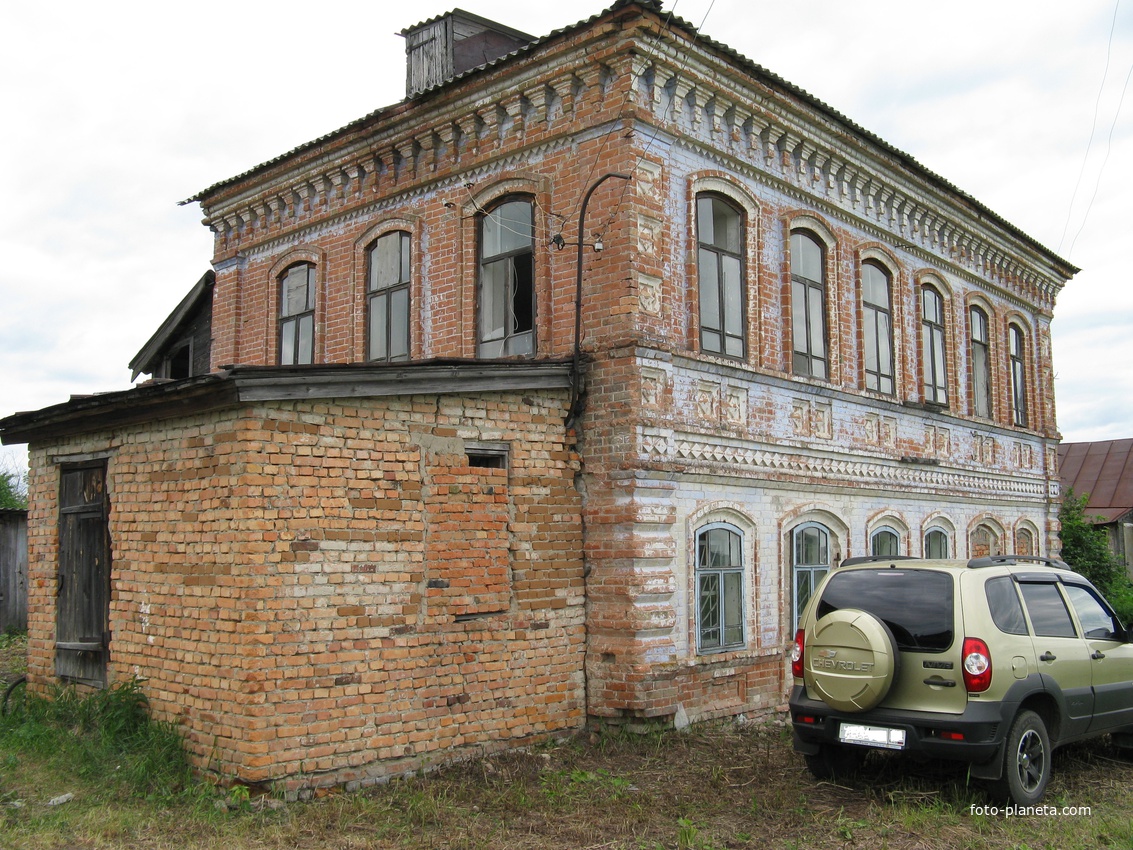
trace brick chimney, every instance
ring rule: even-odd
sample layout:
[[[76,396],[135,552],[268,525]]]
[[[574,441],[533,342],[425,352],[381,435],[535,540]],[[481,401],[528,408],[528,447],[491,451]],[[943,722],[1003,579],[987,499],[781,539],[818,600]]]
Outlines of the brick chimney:
[[[420,93],[450,80],[464,72],[498,59],[535,40],[532,36],[459,9],[455,9],[446,14],[405,29],[400,33],[406,40],[407,72],[406,97],[411,98]]]

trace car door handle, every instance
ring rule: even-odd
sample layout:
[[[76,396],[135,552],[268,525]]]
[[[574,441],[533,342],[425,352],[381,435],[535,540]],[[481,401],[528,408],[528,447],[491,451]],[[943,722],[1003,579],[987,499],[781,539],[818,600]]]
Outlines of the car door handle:
[[[957,684],[955,680],[951,680],[945,679],[939,676],[935,676],[924,679],[923,683],[927,685],[941,687],[956,687]]]
[[[1052,653],[1047,651],[1040,655],[1038,660],[1045,661],[1051,661],[1056,660],[1056,656]]]
[[[1098,659],[1102,659],[1106,657],[1104,653],[1099,650],[1092,652],[1091,658],[1096,660]]]

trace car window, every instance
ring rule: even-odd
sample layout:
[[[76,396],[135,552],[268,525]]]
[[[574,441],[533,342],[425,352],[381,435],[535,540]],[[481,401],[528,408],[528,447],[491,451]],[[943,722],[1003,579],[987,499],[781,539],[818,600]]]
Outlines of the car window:
[[[1026,635],[1028,631],[1022,607],[1013,581],[1008,577],[1000,577],[988,580],[985,585],[985,592],[993,622],[999,630],[1007,634]]]
[[[899,649],[938,652],[948,649],[952,645],[954,630],[953,582],[950,574],[928,570],[865,569],[835,572],[824,587],[816,614],[820,618],[835,610],[854,608],[868,611],[882,620],[890,628]]]
[[[1113,638],[1116,632],[1120,631],[1120,625],[1113,616],[1094,595],[1091,591],[1084,587],[1073,585],[1065,585],[1065,591],[1073,606],[1085,635],[1091,638]]]
[[[1053,637],[1075,637],[1076,633],[1072,620],[1056,584],[1052,583],[1021,583],[1020,586],[1035,635]]]

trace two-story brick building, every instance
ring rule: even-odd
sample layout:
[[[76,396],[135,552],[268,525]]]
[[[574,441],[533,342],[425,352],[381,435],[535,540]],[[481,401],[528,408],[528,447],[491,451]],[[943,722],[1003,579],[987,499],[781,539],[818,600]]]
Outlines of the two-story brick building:
[[[579,728],[589,717],[638,726],[775,710],[788,689],[783,650],[814,584],[844,557],[868,553],[948,556],[1049,551],[1056,545],[1057,481],[1050,325],[1056,294],[1077,270],[947,182],[816,99],[666,13],[652,0],[621,0],[592,18],[538,39],[459,11],[407,30],[408,97],[195,196],[216,239],[212,266],[130,365],[156,379],[128,391],[79,399],[0,422],[4,440],[30,443],[30,679],[35,687],[63,678],[97,685],[139,675],[157,712],[180,723],[198,764],[241,779],[304,785],[366,781],[442,759]]]

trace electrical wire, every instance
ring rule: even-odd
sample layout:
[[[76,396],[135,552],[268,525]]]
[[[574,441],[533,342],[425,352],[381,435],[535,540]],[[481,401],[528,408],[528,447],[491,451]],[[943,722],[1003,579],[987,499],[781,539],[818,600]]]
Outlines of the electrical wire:
[[[1062,248],[1072,215],[1073,208],[1087,164],[1096,130],[1101,101],[1110,65],[1113,39],[1116,27],[1116,22],[1121,0],[1116,0],[1107,45],[1105,65],[1102,78],[1095,101],[1094,112],[1089,138],[1067,212],[1066,218],[1056,253],[1061,254]]]

